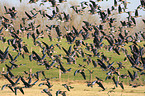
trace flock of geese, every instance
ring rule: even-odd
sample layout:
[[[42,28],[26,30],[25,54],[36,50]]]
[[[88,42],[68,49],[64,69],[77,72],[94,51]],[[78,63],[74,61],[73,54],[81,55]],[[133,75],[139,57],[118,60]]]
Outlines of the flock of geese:
[[[0,40],[4,43],[8,44],[7,49],[6,47],[5,51],[0,50],[0,61],[2,65],[7,59],[11,65],[5,64],[7,71],[2,71],[1,73],[3,77],[9,81],[9,83],[2,86],[1,90],[4,90],[5,87],[7,87],[13,92],[17,95],[17,90],[24,94],[23,88],[30,88],[36,84],[40,79],[39,75],[41,74],[44,78],[44,82],[39,84],[38,86],[44,85],[48,87],[41,92],[48,94],[48,96],[52,96],[51,89],[53,86],[50,82],[51,79],[47,77],[44,70],[33,73],[25,71],[24,72],[28,77],[27,79],[23,76],[15,76],[11,71],[15,68],[21,67],[23,64],[18,65],[14,63],[18,61],[18,57],[21,56],[25,59],[25,54],[29,55],[29,60],[31,61],[35,60],[40,65],[45,66],[46,70],[50,70],[55,67],[60,70],[64,74],[71,71],[73,68],[66,69],[64,66],[63,60],[66,60],[67,64],[76,64],[80,67],[82,67],[82,69],[75,70],[74,75],[80,74],[85,81],[86,79],[85,71],[88,65],[93,64],[93,68],[100,67],[103,71],[107,71],[105,80],[112,79],[115,85],[115,86],[112,90],[119,86],[124,90],[123,81],[119,81],[119,78],[124,79],[129,78],[132,82],[136,80],[139,82],[139,76],[145,76],[145,66],[144,47],[145,45],[142,46],[138,43],[144,42],[145,38],[145,32],[141,31],[134,33],[134,35],[129,35],[129,31],[123,28],[132,28],[137,26],[136,18],[142,18],[142,22],[145,23],[145,19],[139,15],[138,10],[144,10],[145,6],[145,0],[140,0],[140,4],[135,10],[133,16],[130,11],[126,12],[128,2],[125,0],[114,0],[114,6],[105,10],[101,9],[101,6],[96,2],[103,2],[103,0],[97,0],[95,1],[91,0],[88,2],[83,1],[78,5],[69,7],[78,15],[84,15],[83,13],[86,8],[89,8],[88,13],[93,15],[97,13],[100,17],[101,23],[100,25],[90,24],[89,21],[83,21],[83,26],[79,31],[73,24],[71,27],[72,30],[69,30],[65,25],[64,27],[66,30],[66,34],[63,34],[60,28],[60,25],[46,25],[48,39],[50,42],[54,40],[53,36],[51,36],[51,29],[55,31],[57,36],[58,42],[56,45],[49,45],[48,42],[40,41],[39,42],[39,38],[44,39],[46,35],[44,31],[40,31],[41,24],[37,25],[38,26],[34,25],[34,22],[30,22],[27,26],[25,22],[35,19],[39,13],[43,18],[48,18],[50,21],[55,19],[60,22],[71,22],[72,20],[71,15],[65,12],[60,12],[59,8],[58,6],[62,3],[66,3],[66,0],[59,0],[59,3],[55,0],[42,0],[41,6],[46,2],[50,2],[51,7],[56,8],[52,12],[52,14],[49,14],[42,10],[37,11],[34,7],[30,12],[25,11],[25,17],[20,20],[24,23],[20,24],[20,29],[16,30],[15,29],[12,22],[18,18],[17,14],[18,12],[15,7],[9,8],[6,6],[4,6],[5,11],[5,15],[9,16],[10,19],[5,16],[0,16],[1,25],[0,26]],[[103,24],[107,24],[109,25],[108,29],[114,30],[115,26],[116,18],[111,17],[114,10],[119,14],[126,13],[128,14],[127,21],[120,21],[121,26],[120,26],[118,31],[114,31],[106,32]],[[125,55],[124,61],[121,62],[116,62],[119,66],[117,68],[113,66],[114,62],[111,63],[109,57],[105,56],[103,52],[101,54],[98,50],[103,48],[109,52],[114,52],[114,54],[121,55],[122,51]],[[24,44],[21,35],[24,31],[27,35],[26,36],[28,40],[32,37],[34,46],[39,46],[42,50],[42,54],[41,56],[34,50],[31,51],[27,49],[29,45]],[[96,76],[96,80],[87,82],[87,87],[92,87],[97,83],[102,90],[102,91],[106,90],[103,84],[103,80]],[[133,71],[127,70],[127,74],[120,74],[119,70],[126,67],[122,62],[124,62],[128,60],[132,68],[138,71]],[[61,84],[68,90],[64,91],[60,90],[56,91],[56,96],[60,94],[63,96],[66,96],[66,92],[71,91],[74,87],[70,86],[66,84]],[[69,45],[70,45],[68,49],[66,47],[62,47],[59,43],[62,38],[65,38]],[[54,51],[55,47],[57,47],[64,52],[65,55],[59,54],[54,56]],[[13,46],[13,51],[18,54],[14,58],[9,50],[9,46]],[[77,64],[77,58],[84,58],[82,62],[86,62],[87,65],[83,64]],[[5,38],[4,32],[8,31],[12,39]],[[130,42],[130,50],[125,49],[124,46]],[[143,86],[143,84],[139,85],[130,83],[130,86],[134,87]],[[30,0],[29,3],[36,3],[40,0]],[[86,43],[85,40],[89,40],[87,39],[92,39],[92,43]],[[94,71],[88,69],[90,74],[93,74]],[[91,57],[95,57],[97,59],[92,61]],[[19,86],[21,80],[24,86]],[[47,61],[48,57],[52,62]],[[103,43],[103,41],[107,41],[107,44]],[[16,81],[13,80],[15,77]],[[22,0],[19,1],[22,2]]]

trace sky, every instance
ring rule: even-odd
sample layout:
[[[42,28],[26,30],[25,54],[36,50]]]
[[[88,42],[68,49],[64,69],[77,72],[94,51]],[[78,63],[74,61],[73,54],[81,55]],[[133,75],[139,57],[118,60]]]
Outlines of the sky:
[[[1,4],[1,5],[6,4],[8,4],[18,6],[20,5],[20,0],[0,0]],[[128,9],[132,9],[131,10],[135,8],[140,4],[140,0],[126,0],[126,1],[131,3],[129,4],[128,5]],[[106,8],[104,7],[109,7],[113,5],[114,0],[107,0],[109,1],[103,0],[103,2],[98,2],[98,5],[99,3],[102,7]],[[90,0],[66,0],[69,2],[78,2],[87,1],[87,2]],[[30,1],[28,0],[22,0],[23,5],[24,4],[26,4]],[[40,0],[35,4],[40,4],[41,0]],[[98,1],[96,0],[91,0],[94,1]],[[57,1],[59,0],[55,0]],[[29,3],[28,5],[30,5]],[[118,0],[118,1],[119,1],[120,0]],[[118,4],[119,4],[119,3],[118,2]],[[31,3],[31,5],[32,5],[32,4]]]
[[[1,7],[3,5],[20,6],[23,4],[24,5],[25,3],[26,7],[27,5],[29,9],[29,6],[38,5],[41,3],[41,0],[38,1],[37,3],[33,4],[28,4],[29,0],[22,0],[21,4],[20,1],[21,0],[0,0],[1,4],[0,2]],[[128,3],[127,7],[129,8],[127,9],[132,11],[136,8],[137,8],[138,5],[140,5],[140,0],[126,0],[127,2],[131,2],[129,3]],[[103,0],[103,2],[98,2],[99,6],[100,4],[103,9],[105,8],[108,8],[112,6],[114,1],[115,0],[107,0],[109,1]],[[73,3],[85,1],[89,2],[89,0],[66,0],[69,2],[75,2]],[[46,6],[49,6],[46,4],[48,4],[50,3],[46,3],[45,2]],[[96,0],[91,0],[94,1],[98,1]],[[142,13],[145,14],[145,12]],[[59,0],[55,0],[57,1]],[[120,4],[119,2],[118,4]]]

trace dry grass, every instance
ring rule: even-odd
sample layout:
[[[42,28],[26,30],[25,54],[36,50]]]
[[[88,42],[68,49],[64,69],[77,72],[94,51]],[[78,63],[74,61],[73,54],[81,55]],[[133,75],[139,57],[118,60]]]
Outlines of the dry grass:
[[[144,96],[145,92],[145,86],[140,86],[136,88],[132,88],[131,86],[127,86],[127,85],[124,86],[125,88],[123,91],[119,85],[114,91],[109,93],[112,89],[115,85],[111,83],[103,83],[103,85],[104,85],[106,89],[105,91],[101,91],[101,89],[97,84],[92,87],[94,88],[88,87],[87,88],[87,84],[82,82],[61,82],[53,81],[50,83],[54,86],[51,89],[53,90],[49,92],[51,92],[53,96],[55,96],[56,91],[60,89],[60,90],[65,91],[67,91],[66,94],[68,96],[134,96],[138,95],[140,96]],[[40,82],[40,81],[36,83],[36,85],[35,85],[31,88],[25,88],[23,89],[25,94],[24,95],[20,93],[19,89],[18,92],[18,96],[43,96],[41,95],[45,96],[49,96],[46,94],[41,92],[43,89],[48,88],[44,85],[43,84],[40,88],[38,85],[43,81]],[[15,95],[9,88],[5,88],[5,89],[0,91],[0,96],[15,96]],[[75,87],[69,91],[66,90],[63,86],[60,85],[64,84],[65,84],[65,83],[69,85]],[[0,80],[0,88],[3,85],[8,83],[8,81],[3,79],[4,80]]]

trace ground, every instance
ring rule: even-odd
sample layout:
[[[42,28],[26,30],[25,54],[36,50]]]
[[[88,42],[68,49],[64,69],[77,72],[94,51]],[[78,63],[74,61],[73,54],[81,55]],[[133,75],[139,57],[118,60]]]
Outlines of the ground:
[[[103,83],[103,84],[106,89],[107,90],[103,91],[102,90],[96,83],[93,87],[93,88],[87,86],[87,84],[83,82],[74,81],[68,82],[70,81],[66,82],[56,81],[51,81],[51,83],[53,86],[51,89],[53,90],[49,92],[51,92],[53,96],[55,96],[56,91],[59,90],[66,91],[66,95],[69,96],[137,96],[135,95],[144,96],[145,94],[145,86],[139,86],[136,88],[132,88],[131,86],[125,85],[124,84],[125,89],[123,91],[119,85],[116,89],[113,90],[112,88],[115,86],[113,83]],[[24,95],[18,90],[18,91],[17,95],[19,96],[48,96],[47,94],[43,93],[42,92],[43,89],[48,88],[44,85],[43,84],[40,88],[40,86],[37,86],[42,82],[44,81],[40,81],[35,84],[37,85],[35,85],[31,88],[26,88],[22,89],[24,90]],[[7,86],[4,90],[0,90],[0,96],[15,96],[15,95]],[[62,84],[66,84],[71,86],[75,88],[71,89],[69,90],[71,91],[67,91],[67,89],[62,86]],[[7,80],[3,79],[1,80],[0,81],[0,87],[2,87],[2,85],[10,83]],[[24,85],[19,85],[22,86]]]

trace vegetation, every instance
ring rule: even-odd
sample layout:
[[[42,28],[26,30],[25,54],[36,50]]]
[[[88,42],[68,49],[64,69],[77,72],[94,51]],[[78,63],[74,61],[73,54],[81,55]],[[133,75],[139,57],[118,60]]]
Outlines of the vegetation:
[[[68,82],[66,83],[74,87],[74,89],[72,89],[69,91],[65,90],[67,89],[65,88],[61,85],[67,82],[60,82],[56,81],[58,82],[52,81],[54,82],[50,82],[53,84],[52,91],[49,92],[53,93],[51,94],[55,96],[56,91],[59,89],[66,91],[67,91],[66,94],[68,96],[73,96],[73,95],[77,96],[81,96],[83,95],[88,96],[92,96],[96,95],[100,96],[104,95],[102,96],[109,96],[107,95],[114,96],[121,96],[119,95],[126,96],[135,96],[137,95],[144,96],[145,92],[144,94],[144,86],[136,87],[138,88],[132,88],[131,86],[123,85],[125,86],[125,90],[123,90],[119,87],[111,92],[108,92],[112,90],[111,88],[115,85],[111,83],[103,83],[106,88],[107,88],[105,91],[101,91],[101,88],[98,87],[98,85],[93,86],[93,88],[89,87],[84,83],[78,82],[74,81],[76,82]],[[21,94],[21,93],[18,89],[18,96],[43,96],[41,95],[45,96],[49,96],[47,94],[40,92],[45,88],[47,87],[45,86],[43,86],[39,87],[38,84],[42,82],[38,82],[37,84],[36,82],[36,86],[34,86],[31,88],[26,88],[24,89],[25,95]],[[14,93],[13,94],[9,88],[6,88],[0,92],[0,95],[3,96],[15,96]],[[1,80],[0,84],[3,85],[3,84],[7,84],[7,81],[5,80]]]
[[[53,87],[47,89],[54,95],[58,89],[59,90],[67,91],[66,94],[69,96],[76,95],[76,96],[113,95],[136,95],[138,94],[143,96],[144,94],[145,77],[144,50],[144,39],[145,39],[143,30],[143,21],[138,31],[136,23],[133,23],[133,20],[127,22],[128,26],[121,23],[119,18],[120,16],[116,10],[113,11],[111,17],[107,12],[102,9],[95,9],[97,13],[94,13],[89,9],[93,3],[88,2],[88,8],[82,9],[82,13],[78,10],[80,13],[75,12],[75,10],[68,9],[78,4],[73,4],[70,0],[69,4],[65,2],[60,4],[59,6],[55,7],[51,6],[45,10],[45,8],[39,9],[38,5],[34,5],[32,2],[31,10],[27,10],[26,6],[21,6],[24,10],[17,11],[13,10],[15,12],[1,12],[0,31],[0,52],[0,74],[0,88],[5,84],[9,84],[8,78],[4,78],[6,73],[11,79],[15,81],[19,77],[21,78],[19,86],[23,87],[25,95],[29,96],[46,94],[40,91],[48,87],[44,86],[37,86],[41,83],[44,82],[49,79]],[[39,80],[32,88],[28,88],[24,87],[22,77],[28,82],[32,77],[32,82]],[[4,96],[15,95],[8,87],[1,91],[0,96]],[[62,86],[63,83],[75,87],[69,91],[68,91]],[[1,9],[12,8],[5,5],[0,7]],[[100,84],[98,88],[98,84],[102,83],[106,90],[102,90]],[[108,17],[102,17],[98,18],[100,14],[104,14]],[[95,82],[92,89],[88,84]],[[120,88],[120,84],[123,84],[124,88]],[[17,15],[13,17],[10,14],[10,13],[14,15],[14,13]],[[27,51],[23,48],[26,47],[29,52],[25,52]],[[117,83],[115,85],[113,79],[115,79]],[[20,96],[22,95],[19,91],[17,94]],[[50,67],[46,66],[46,62],[47,62]],[[109,26],[110,22],[114,26]],[[134,75],[132,79],[130,73]],[[111,22],[109,19],[115,19]],[[60,11],[56,11],[58,7]],[[42,10],[45,14],[41,14]],[[132,22],[130,26],[128,23]],[[50,65],[54,62],[54,63],[51,67]],[[43,71],[46,75],[44,77]],[[24,23],[23,19],[25,19],[25,23]],[[39,78],[37,73],[39,72]],[[61,14],[62,18],[59,17]],[[103,63],[105,65],[100,65]],[[10,74],[11,72],[13,76]],[[124,78],[121,76],[125,76]],[[139,18],[139,17],[133,16]]]

